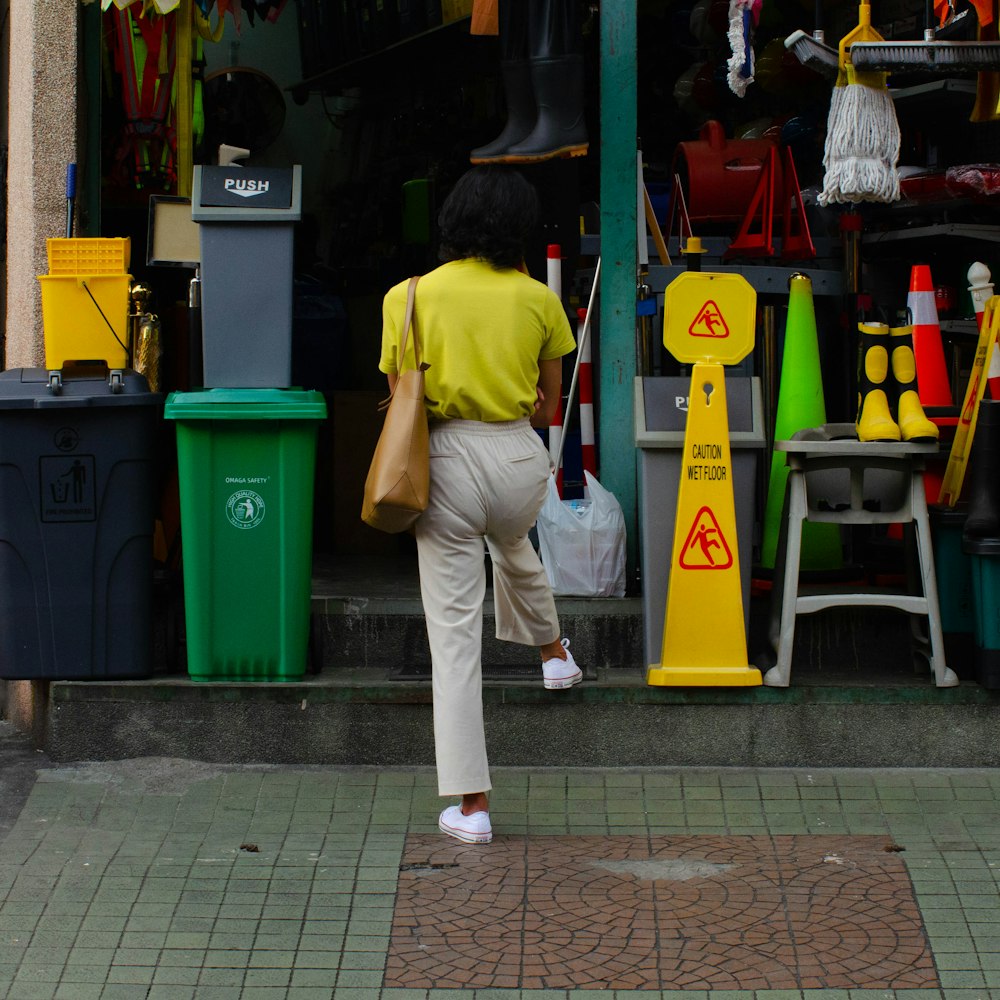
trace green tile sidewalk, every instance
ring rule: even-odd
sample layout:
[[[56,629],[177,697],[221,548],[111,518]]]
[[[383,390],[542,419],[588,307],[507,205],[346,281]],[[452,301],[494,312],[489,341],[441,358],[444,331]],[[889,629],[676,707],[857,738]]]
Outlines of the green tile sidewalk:
[[[0,999],[5,1000],[545,1000],[914,1000],[1000,1000],[1000,770],[501,770],[495,773],[491,813],[497,833],[605,835],[739,834],[875,834],[903,847],[942,986],[942,990],[702,991],[381,989],[399,868],[406,832],[434,833],[440,805],[432,771],[219,765],[164,759],[58,765],[23,753],[14,766],[0,759],[0,857]],[[33,782],[10,785],[29,771]]]

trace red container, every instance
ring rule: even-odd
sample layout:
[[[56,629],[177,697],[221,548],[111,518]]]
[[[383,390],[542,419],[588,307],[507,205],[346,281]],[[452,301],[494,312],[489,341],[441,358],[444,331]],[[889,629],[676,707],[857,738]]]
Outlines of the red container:
[[[692,221],[709,222],[727,222],[740,221],[744,218],[756,188],[763,165],[770,151],[776,148],[776,143],[769,139],[726,139],[722,123],[711,119],[701,127],[699,140],[679,143],[674,156],[673,172],[680,175],[682,184],[685,189],[688,212]],[[781,191],[783,180],[780,159],[775,160],[775,191]]]

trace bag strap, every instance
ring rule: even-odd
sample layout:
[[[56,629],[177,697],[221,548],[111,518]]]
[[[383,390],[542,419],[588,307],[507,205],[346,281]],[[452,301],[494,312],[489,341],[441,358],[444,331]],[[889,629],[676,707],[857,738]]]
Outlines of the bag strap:
[[[418,370],[421,366],[420,349],[417,331],[413,321],[415,306],[415,291],[419,276],[412,276],[408,282],[407,297],[403,325],[403,332],[398,363],[399,374],[402,374],[403,361],[408,337],[412,329],[415,365]]]
[[[412,327],[415,364],[418,370],[425,367],[421,362],[419,344],[416,327],[413,322],[415,307],[415,291],[419,276],[412,276],[409,281],[404,319],[403,332],[398,359],[397,381],[389,395],[378,404],[378,411],[381,412],[387,409],[392,400],[402,372],[403,361],[408,337]]]

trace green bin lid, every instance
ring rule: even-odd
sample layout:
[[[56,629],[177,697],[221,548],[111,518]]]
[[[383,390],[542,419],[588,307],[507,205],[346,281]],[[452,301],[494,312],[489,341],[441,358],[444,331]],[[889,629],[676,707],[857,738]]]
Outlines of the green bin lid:
[[[173,392],[167,397],[164,413],[165,419],[184,420],[249,420],[324,419],[328,413],[323,393],[315,390],[268,388],[237,389],[233,388],[214,388],[187,392]]]

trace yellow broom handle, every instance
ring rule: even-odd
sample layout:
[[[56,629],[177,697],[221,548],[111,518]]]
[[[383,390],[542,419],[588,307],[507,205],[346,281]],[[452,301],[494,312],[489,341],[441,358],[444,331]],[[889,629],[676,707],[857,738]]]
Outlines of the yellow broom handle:
[[[192,188],[193,166],[192,113],[192,0],[181,0],[177,12],[176,63],[175,74],[177,82],[176,104],[177,164],[177,180],[178,196],[190,197]]]

